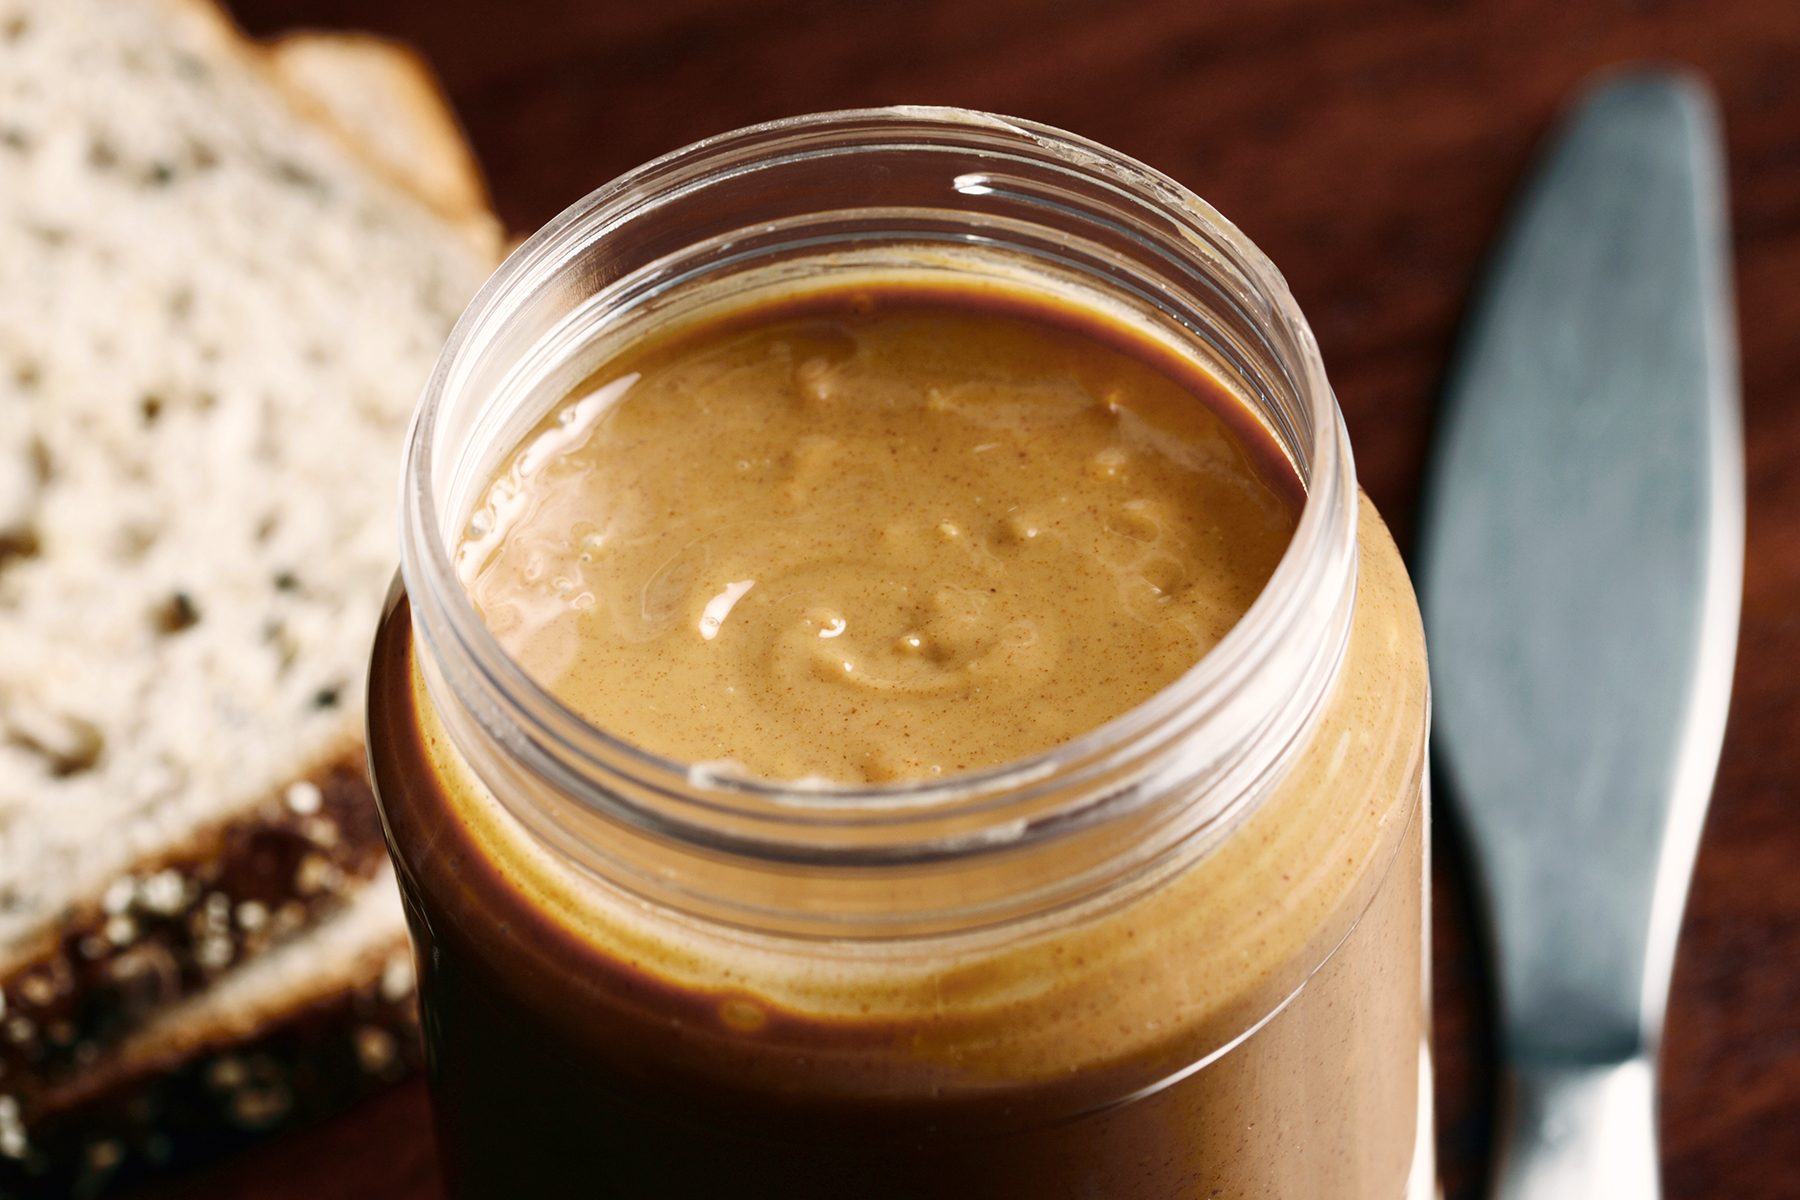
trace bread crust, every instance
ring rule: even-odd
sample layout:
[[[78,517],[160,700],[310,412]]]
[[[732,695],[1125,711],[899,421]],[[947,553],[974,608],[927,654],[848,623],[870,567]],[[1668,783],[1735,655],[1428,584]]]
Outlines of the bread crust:
[[[275,1017],[248,1027],[215,1015],[203,1022],[174,1021],[147,1031],[95,1070],[54,1097],[54,1109],[33,1124],[27,1156],[0,1160],[0,1196],[100,1196],[211,1161],[283,1129],[332,1115],[418,1071],[423,1059],[408,948],[403,939],[372,950],[308,991],[297,992]],[[0,1111],[0,1137],[5,1134],[6,1114]]]
[[[285,788],[253,810],[204,831],[120,878],[96,901],[77,906],[35,956],[16,962],[0,991],[5,1037],[0,1039],[0,1080],[29,1128],[48,1097],[69,1086],[107,1053],[108,1046],[163,1011],[214,983],[236,967],[308,931],[340,910],[385,864],[387,851],[359,752],[336,761]]]
[[[501,226],[492,214],[485,182],[454,111],[434,72],[414,48],[366,34],[298,30],[263,43],[247,36],[218,0],[163,0],[204,30],[219,52],[251,64],[270,81],[297,114],[334,134],[342,146],[375,174],[395,184],[460,227],[473,248],[498,260],[503,239]],[[320,87],[341,86],[352,83],[372,95],[384,95],[396,103],[392,115],[402,120],[425,153],[389,154],[370,134],[376,123],[355,117],[355,109]]]
[[[478,246],[491,251],[496,244],[497,230],[487,187],[455,113],[437,78],[417,51],[406,45],[367,35],[302,31],[252,46],[295,110],[333,132],[374,171],[407,190],[449,220],[466,227]]]

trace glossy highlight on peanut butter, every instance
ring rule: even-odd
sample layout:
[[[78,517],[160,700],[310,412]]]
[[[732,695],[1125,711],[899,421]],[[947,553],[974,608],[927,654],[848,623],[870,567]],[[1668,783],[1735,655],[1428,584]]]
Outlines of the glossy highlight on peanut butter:
[[[1102,725],[1171,682],[1219,641],[1255,599],[1291,536],[1302,497],[1292,468],[1222,388],[1193,364],[1158,360],[1126,327],[1075,321],[1054,303],[1019,293],[869,287],[821,293],[691,328],[610,360],[543,420],[491,483],[457,551],[458,574],[507,653],[590,722],[673,761],[723,764],[763,778],[873,783],[945,775],[1022,758]]]

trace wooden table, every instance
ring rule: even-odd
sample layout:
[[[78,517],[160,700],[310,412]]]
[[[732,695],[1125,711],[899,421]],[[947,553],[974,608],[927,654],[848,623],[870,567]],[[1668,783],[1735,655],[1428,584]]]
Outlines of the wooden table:
[[[1170,172],[1215,203],[1280,263],[1316,330],[1354,440],[1361,479],[1406,543],[1434,398],[1460,314],[1514,188],[1558,105],[1590,71],[1643,57],[1687,61],[1708,75],[1720,93],[1729,142],[1748,455],[1749,540],[1742,650],[1721,775],[1698,866],[1669,1012],[1661,1127],[1669,1198],[1794,1196],[1800,1173],[1800,639],[1800,6],[1795,0],[1278,0],[799,0],[772,9],[728,0],[511,0],[232,0],[240,19],[258,35],[300,26],[370,29],[415,43],[439,69],[488,173],[497,210],[512,229],[527,232],[618,171],[693,139],[755,121],[819,109],[899,102],[960,104],[1037,118],[1097,138]],[[438,1195],[425,1093],[415,1082],[325,1126],[277,1141],[169,1193],[200,1197],[421,1200]],[[1450,1196],[1473,1195],[1486,1165],[1492,1081],[1478,967],[1452,832],[1440,823],[1437,980],[1441,1155]]]

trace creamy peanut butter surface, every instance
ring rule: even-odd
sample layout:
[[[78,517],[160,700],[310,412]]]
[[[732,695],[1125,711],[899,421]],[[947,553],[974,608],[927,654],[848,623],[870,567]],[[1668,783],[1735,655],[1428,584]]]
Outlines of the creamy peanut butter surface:
[[[1293,533],[1298,496],[1291,468],[1234,399],[1195,395],[1206,381],[1196,369],[1180,380],[1117,345],[1126,332],[1080,327],[1058,309],[877,291],[841,293],[689,334],[611,362],[545,419],[493,483],[458,552],[458,568],[480,612],[511,655],[552,692],[597,726],[677,762],[732,762],[755,776],[869,782],[937,776],[1018,759],[1095,728],[1164,688],[1219,641],[1255,599]]]

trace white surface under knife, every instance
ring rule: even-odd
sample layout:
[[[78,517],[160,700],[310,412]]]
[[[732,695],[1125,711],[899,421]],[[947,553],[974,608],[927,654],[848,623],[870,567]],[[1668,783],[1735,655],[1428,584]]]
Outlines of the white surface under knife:
[[[1682,75],[1643,70],[1600,81],[1578,103],[1555,138],[1498,253],[1451,378],[1424,508],[1418,572],[1432,663],[1437,781],[1466,830],[1492,930],[1506,1099],[1496,1158],[1496,1193],[1506,1200],[1631,1200],[1658,1195],[1654,1100],[1655,1063],[1677,931],[1723,733],[1740,605],[1743,543],[1742,461],[1719,136],[1705,87]]]

